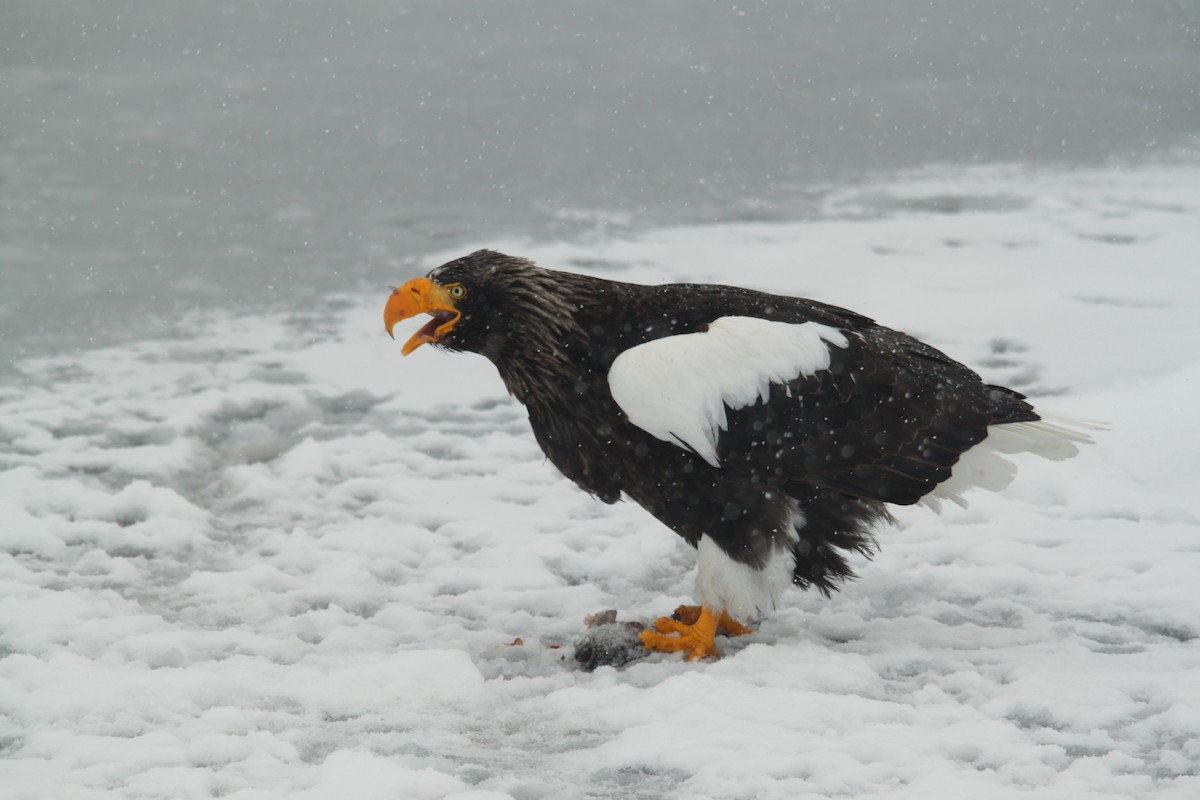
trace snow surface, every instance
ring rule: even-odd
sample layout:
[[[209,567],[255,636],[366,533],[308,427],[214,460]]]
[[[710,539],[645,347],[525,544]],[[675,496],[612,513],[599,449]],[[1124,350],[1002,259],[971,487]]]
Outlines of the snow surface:
[[[380,324],[385,295],[338,297],[287,316],[196,318],[192,336],[20,363],[21,381],[0,389],[0,789],[6,799],[66,797],[405,798],[1101,798],[1200,797],[1200,432],[1195,397],[1200,385],[1200,167],[1186,163],[1127,172],[932,171],[828,195],[825,222],[662,229],[633,239],[550,243],[479,242],[543,262],[621,279],[719,281],[806,295],[850,307],[918,335],[1052,409],[1113,425],[1076,458],[1059,464],[1029,457],[1004,495],[972,494],[970,509],[901,509],[876,558],[834,599],[794,590],[752,636],[722,642],[724,659],[699,664],[657,654],[623,669],[576,670],[570,651],[588,614],[614,607],[627,619],[662,614],[691,597],[695,553],[633,504],[604,506],[578,491],[545,463],[517,406],[484,359],[423,349],[405,359]],[[426,267],[461,253],[431,254]]]

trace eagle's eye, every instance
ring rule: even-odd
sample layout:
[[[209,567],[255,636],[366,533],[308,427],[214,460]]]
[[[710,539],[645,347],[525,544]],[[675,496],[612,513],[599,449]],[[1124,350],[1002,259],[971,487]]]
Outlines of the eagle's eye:
[[[448,287],[448,292],[451,298],[456,299],[460,299],[466,295],[466,289],[461,285],[455,284]]]

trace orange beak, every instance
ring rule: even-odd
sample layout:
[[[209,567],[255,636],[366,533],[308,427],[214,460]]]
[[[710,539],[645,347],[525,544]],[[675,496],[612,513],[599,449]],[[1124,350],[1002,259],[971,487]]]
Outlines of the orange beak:
[[[446,289],[427,278],[416,278],[395,289],[386,303],[384,313],[385,330],[394,338],[392,331],[397,323],[421,313],[429,313],[434,318],[413,335],[403,346],[402,354],[407,355],[424,343],[440,341],[453,327],[461,317]]]

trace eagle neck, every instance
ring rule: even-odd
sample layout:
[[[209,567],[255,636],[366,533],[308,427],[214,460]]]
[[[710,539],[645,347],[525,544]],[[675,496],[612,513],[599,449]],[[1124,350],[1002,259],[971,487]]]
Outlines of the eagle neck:
[[[501,304],[506,310],[504,320],[491,331],[482,352],[495,364],[509,392],[528,407],[538,406],[561,413],[564,408],[577,405],[587,390],[588,377],[595,374],[596,344],[588,337],[586,321],[591,310],[600,300],[607,282],[571,274],[539,269],[529,269],[518,274],[504,286]]]
[[[514,341],[512,335],[500,357],[493,360],[509,393],[525,405],[537,404],[556,405],[567,400],[564,384],[570,381],[570,361],[559,347],[531,342]]]

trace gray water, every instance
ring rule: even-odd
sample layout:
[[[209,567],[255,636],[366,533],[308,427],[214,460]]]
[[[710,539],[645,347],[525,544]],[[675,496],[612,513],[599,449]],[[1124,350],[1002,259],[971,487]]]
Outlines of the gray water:
[[[319,307],[331,293],[385,288],[409,276],[421,255],[508,234],[540,239],[616,233],[667,224],[811,217],[825,188],[927,164],[1126,165],[1195,145],[1200,131],[1200,2],[965,2],[861,3],[542,0],[538,2],[360,0],[356,2],[2,0],[0,27],[0,375],[20,358],[170,333],[180,315],[210,308]]]

